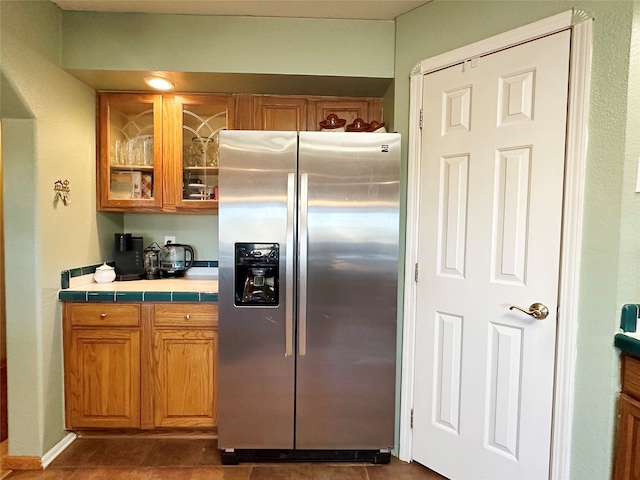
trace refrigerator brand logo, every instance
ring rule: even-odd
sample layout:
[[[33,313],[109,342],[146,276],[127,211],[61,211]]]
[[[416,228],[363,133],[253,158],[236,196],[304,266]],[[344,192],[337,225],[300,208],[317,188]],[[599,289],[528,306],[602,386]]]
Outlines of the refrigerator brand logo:
[[[381,145],[381,152],[384,153],[388,153],[389,151],[389,145]]]

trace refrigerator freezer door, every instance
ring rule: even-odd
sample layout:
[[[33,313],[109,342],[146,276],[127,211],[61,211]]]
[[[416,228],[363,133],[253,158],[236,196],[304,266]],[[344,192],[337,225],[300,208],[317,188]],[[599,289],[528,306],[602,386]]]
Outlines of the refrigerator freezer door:
[[[295,256],[293,239],[296,219],[294,214],[296,190],[295,174],[297,158],[297,132],[268,132],[222,131],[220,135],[219,210],[219,308],[220,312],[219,373],[219,448],[254,449],[290,449],[294,447],[294,365],[293,336],[293,288],[291,275]],[[234,297],[236,281],[234,250],[237,243],[267,245],[274,251],[273,244],[277,244],[279,253],[278,298],[275,306],[237,306]],[[250,275],[249,282],[262,282],[263,271],[245,268],[244,275]],[[257,248],[255,252],[243,252],[248,256],[265,254]]]
[[[300,238],[307,243],[299,247],[306,255],[307,264],[299,267],[301,276],[306,271],[306,292],[299,292],[299,298],[306,298],[306,329],[299,329],[298,347],[304,346],[297,359],[296,396],[296,449],[378,449],[393,446],[394,439],[399,202],[400,136],[396,134],[300,132],[299,145],[299,176],[307,176],[308,190],[304,191],[301,183],[299,198],[306,198],[307,210],[300,213]]]

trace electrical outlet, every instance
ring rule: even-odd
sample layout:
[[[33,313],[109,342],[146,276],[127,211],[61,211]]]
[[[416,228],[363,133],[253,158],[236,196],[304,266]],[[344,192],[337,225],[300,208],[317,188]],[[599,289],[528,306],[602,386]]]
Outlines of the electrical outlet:
[[[171,243],[175,244],[176,242],[176,237],[174,236],[164,236],[164,243],[166,244]]]

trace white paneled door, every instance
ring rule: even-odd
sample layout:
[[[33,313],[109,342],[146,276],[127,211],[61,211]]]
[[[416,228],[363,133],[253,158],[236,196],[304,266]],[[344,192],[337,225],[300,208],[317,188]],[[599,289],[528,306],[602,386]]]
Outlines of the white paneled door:
[[[413,459],[452,479],[543,479],[549,476],[564,169],[570,33],[565,31],[425,75],[424,82],[420,201],[413,449]]]

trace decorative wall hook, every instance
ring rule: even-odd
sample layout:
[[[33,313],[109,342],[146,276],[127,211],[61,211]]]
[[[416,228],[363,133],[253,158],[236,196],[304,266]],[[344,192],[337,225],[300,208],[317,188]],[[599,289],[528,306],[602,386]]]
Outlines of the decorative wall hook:
[[[62,200],[63,204],[66,206],[70,204],[70,189],[68,180],[65,179],[64,181],[60,180],[56,181],[54,185],[54,191],[56,192],[56,196],[55,201]]]

